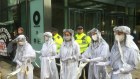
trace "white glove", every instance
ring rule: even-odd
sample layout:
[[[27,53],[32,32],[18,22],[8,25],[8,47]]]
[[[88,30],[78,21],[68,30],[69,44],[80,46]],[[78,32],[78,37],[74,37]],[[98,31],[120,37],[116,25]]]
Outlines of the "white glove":
[[[96,65],[101,66],[106,66],[110,64],[110,62],[108,61],[106,62],[100,62],[96,63]]]
[[[99,57],[91,59],[91,61],[96,62],[104,61],[103,60],[103,58],[102,57]]]
[[[113,74],[120,74],[121,73],[120,70],[121,69],[118,70],[113,72]]]
[[[72,59],[72,57],[69,57],[62,59],[62,61],[66,61]]]
[[[16,60],[16,63],[20,66],[22,66],[22,63],[18,60]]]
[[[53,56],[51,56],[50,59],[53,60],[56,58]]]
[[[120,72],[124,72],[125,71],[124,68],[120,68]]]
[[[82,58],[84,59],[81,59],[82,62],[90,62],[90,59]]]
[[[126,73],[124,68],[120,68],[119,70],[113,72],[113,74],[115,74]]]
[[[60,58],[60,54],[57,55],[51,57],[55,58]]]
[[[124,73],[128,73],[133,70],[133,68],[129,66],[127,67],[121,68],[118,70],[112,73],[115,74]]]
[[[123,73],[128,73],[133,70],[133,67],[130,65],[126,63],[125,64],[124,63],[122,68],[118,68],[120,69],[112,73],[116,74]]]
[[[122,69],[121,67],[120,69],[121,73],[127,73],[131,72],[134,68],[130,65],[128,64],[124,64]]]

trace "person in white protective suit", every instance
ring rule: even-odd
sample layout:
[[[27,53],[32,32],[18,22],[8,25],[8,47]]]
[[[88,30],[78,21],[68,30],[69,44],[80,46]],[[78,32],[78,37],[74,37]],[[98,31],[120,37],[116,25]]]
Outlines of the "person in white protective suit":
[[[90,45],[87,49],[82,55],[82,61],[85,62],[89,62],[89,66],[88,79],[106,79],[106,73],[107,75],[106,71],[106,67],[105,66],[101,66],[95,65],[99,62],[107,61],[109,54],[109,46],[105,40],[103,39],[99,30],[95,28],[94,28],[88,32],[90,35],[92,39],[92,41]]]
[[[71,29],[64,29],[63,31],[63,35],[64,43],[63,41],[62,45],[60,49],[60,52],[58,56],[60,59],[61,68],[60,73],[60,79],[77,79],[78,62],[78,61],[80,54],[80,48],[78,44],[78,42],[77,44],[74,40],[73,34],[74,36],[74,31]]]
[[[17,65],[16,69],[17,69],[21,68],[20,72],[17,73],[17,79],[33,79],[33,68],[34,68],[32,64],[30,63],[33,62],[35,60],[36,56],[35,52],[31,45],[26,41],[26,37],[24,35],[20,35],[16,38],[17,44],[16,54],[15,57],[13,61],[17,63]]]
[[[130,28],[126,26],[117,26],[119,27],[114,27],[114,33],[115,39],[114,44],[111,50],[110,60],[110,64],[113,70],[112,71],[111,75],[111,79],[132,79],[131,71],[135,69],[136,69],[138,62],[139,50],[135,43],[134,44],[133,38],[130,34]]]
[[[41,52],[41,58],[40,56],[41,62],[41,78],[39,79],[59,79],[58,72],[56,65],[55,59],[52,57],[56,55],[56,49],[57,51],[55,43],[52,38],[52,33],[48,32],[45,32],[44,35],[45,42],[42,47]]]

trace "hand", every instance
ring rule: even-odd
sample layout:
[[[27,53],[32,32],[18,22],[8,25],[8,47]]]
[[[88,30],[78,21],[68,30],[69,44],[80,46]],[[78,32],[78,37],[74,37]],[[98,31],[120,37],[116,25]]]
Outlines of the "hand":
[[[93,62],[97,62],[96,61],[94,58],[90,60]]]
[[[22,63],[18,63],[19,66],[22,66]]]
[[[106,66],[110,64],[110,62],[108,61],[106,62],[100,62],[96,63],[96,65],[101,66]]]
[[[105,62],[99,62],[97,63],[96,64],[96,65],[101,66],[105,66],[106,65]]]
[[[113,72],[113,74],[120,74],[121,73],[120,70],[121,69],[118,70]]]
[[[68,58],[63,58],[62,61],[66,61],[72,59],[71,57],[66,57]]]
[[[63,62],[67,60],[67,58],[63,58],[62,60]]]
[[[126,73],[124,69],[125,68],[120,68],[120,69],[112,73],[115,74]]]
[[[83,58],[82,61],[83,62],[90,62],[90,59]]]
[[[125,71],[124,68],[120,68],[120,72],[124,72]]]
[[[17,65],[22,66],[22,63],[21,62],[17,60],[17,62],[16,60]]]
[[[54,60],[56,58],[53,56],[49,58],[52,60]]]
[[[98,62],[104,61],[103,60],[103,58],[101,57],[95,57],[97,58],[93,58],[90,60],[97,63]]]

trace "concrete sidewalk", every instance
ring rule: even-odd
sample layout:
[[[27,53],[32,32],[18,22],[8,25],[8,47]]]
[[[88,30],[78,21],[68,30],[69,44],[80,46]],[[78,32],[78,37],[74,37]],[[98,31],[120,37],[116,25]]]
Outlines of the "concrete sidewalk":
[[[12,69],[14,70],[15,70],[15,66],[13,66],[13,69],[12,66],[12,65],[4,61],[0,61],[0,70],[2,73],[2,79],[6,79],[7,75],[8,74],[12,72]],[[16,75],[9,78],[10,79],[17,79],[16,76]],[[32,79],[40,79],[38,77],[34,75],[34,78]]]

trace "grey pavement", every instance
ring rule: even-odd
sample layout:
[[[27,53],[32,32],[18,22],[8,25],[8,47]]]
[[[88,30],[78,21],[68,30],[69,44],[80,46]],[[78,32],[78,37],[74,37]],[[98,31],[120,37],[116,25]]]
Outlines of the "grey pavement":
[[[0,61],[0,70],[2,74],[2,79],[7,79],[7,75],[15,70],[15,66],[12,66],[11,63],[6,62],[4,61]],[[35,71],[36,69],[34,71],[34,77],[33,79],[40,79],[38,78],[40,77],[35,75],[36,74],[41,71]],[[16,76],[16,75],[13,76],[8,79],[17,79]]]

